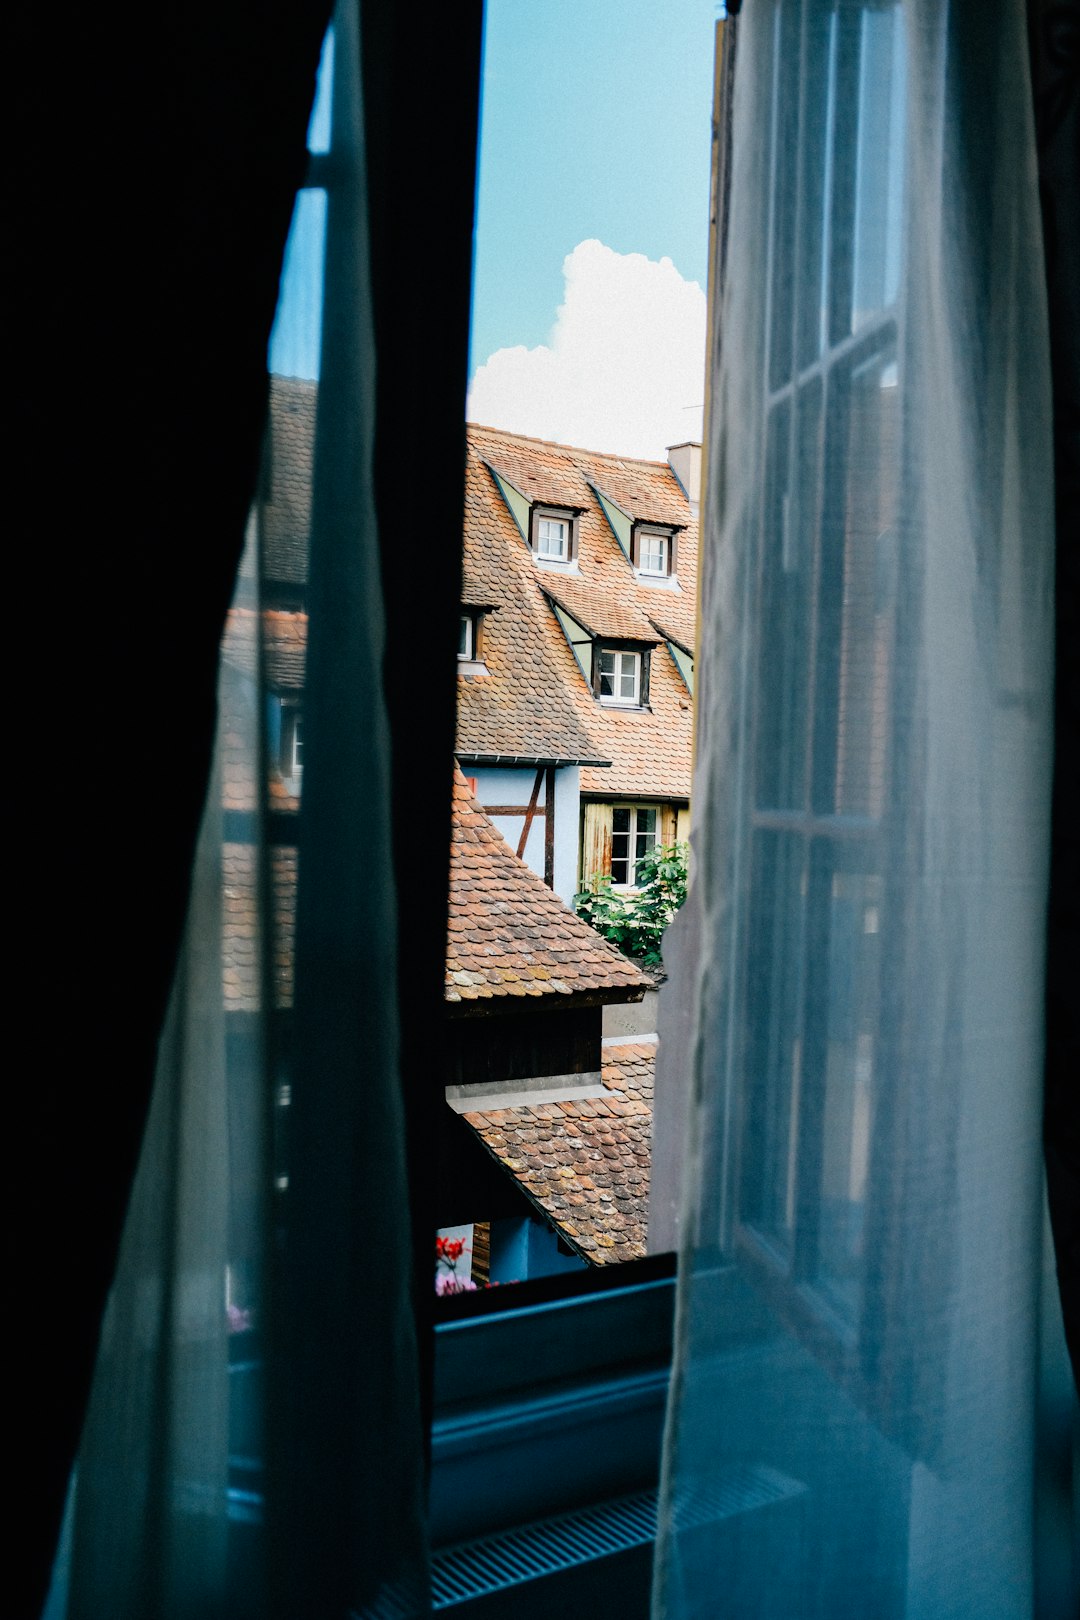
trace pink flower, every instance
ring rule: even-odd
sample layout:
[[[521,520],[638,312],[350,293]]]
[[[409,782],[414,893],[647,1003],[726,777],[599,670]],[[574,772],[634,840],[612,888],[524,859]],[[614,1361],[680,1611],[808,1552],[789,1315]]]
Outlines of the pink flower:
[[[435,1292],[439,1296],[453,1295],[469,1291],[476,1291],[478,1285],[470,1278],[460,1278],[452,1274],[440,1273],[435,1278]]]

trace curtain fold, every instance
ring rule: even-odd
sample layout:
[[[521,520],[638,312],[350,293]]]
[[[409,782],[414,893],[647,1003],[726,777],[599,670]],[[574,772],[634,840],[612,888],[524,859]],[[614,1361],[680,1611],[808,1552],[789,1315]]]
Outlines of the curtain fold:
[[[741,11],[732,126],[733,181],[715,354],[702,610],[692,898],[679,921],[682,960],[692,963],[690,1161],[684,1202],[677,1344],[666,1440],[654,1612],[665,1617],[1013,1617],[1068,1612],[1067,1583],[1036,1584],[1036,1400],[1043,1243],[1041,1132],[1044,958],[1052,749],[1054,518],[1047,316],[1023,7],[920,0],[891,5],[774,0]],[[1047,1349],[1061,1366],[1060,1316]]]

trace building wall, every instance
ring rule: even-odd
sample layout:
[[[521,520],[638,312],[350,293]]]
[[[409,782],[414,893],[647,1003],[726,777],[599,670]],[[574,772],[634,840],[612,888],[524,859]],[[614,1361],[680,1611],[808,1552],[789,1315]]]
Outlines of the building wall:
[[[555,770],[554,863],[554,890],[567,905],[571,905],[577,886],[578,855],[579,791],[580,772],[578,767],[564,767]],[[538,767],[487,767],[466,762],[461,766],[465,775],[476,782],[476,798],[486,810],[491,806],[528,806]],[[545,815],[534,816],[523,857],[530,868],[543,879],[545,872]],[[493,822],[512,849],[517,851],[524,823],[524,813],[514,816],[492,816]],[[536,805],[546,811],[546,780],[542,779]]]

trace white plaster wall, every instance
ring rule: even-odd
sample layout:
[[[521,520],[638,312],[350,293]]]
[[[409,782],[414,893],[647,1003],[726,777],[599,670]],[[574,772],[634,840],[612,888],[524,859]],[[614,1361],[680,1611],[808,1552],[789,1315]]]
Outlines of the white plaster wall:
[[[580,773],[578,767],[564,767],[555,771],[555,831],[554,890],[570,906],[576,889]],[[495,805],[527,805],[535,782],[536,767],[509,768],[465,765],[464,774],[477,780],[476,796],[483,807]],[[535,817],[523,857],[530,868],[543,879],[545,868],[545,817]],[[492,817],[493,822],[515,853],[520,839],[524,817]],[[542,781],[537,806],[545,806],[546,781]]]

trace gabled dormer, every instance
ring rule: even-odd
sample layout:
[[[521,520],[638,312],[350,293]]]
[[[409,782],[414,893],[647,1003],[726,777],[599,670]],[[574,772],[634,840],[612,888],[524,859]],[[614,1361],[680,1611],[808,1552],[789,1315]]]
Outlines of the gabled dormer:
[[[576,598],[568,601],[545,589],[544,593],[571,649],[584,679],[597,702],[605,707],[629,709],[647,709],[649,705],[649,680],[652,649],[658,644],[650,624],[632,612],[609,606],[597,599],[590,603],[587,599],[592,593],[582,592],[579,586]]]
[[[685,525],[654,521],[633,513],[596,484],[591,484],[592,489],[602,512],[625,557],[642,583],[677,588],[677,535]]]
[[[525,491],[505,471],[484,462],[522,538],[540,567],[562,572],[576,572],[579,543],[579,525],[584,506],[548,501]]]

